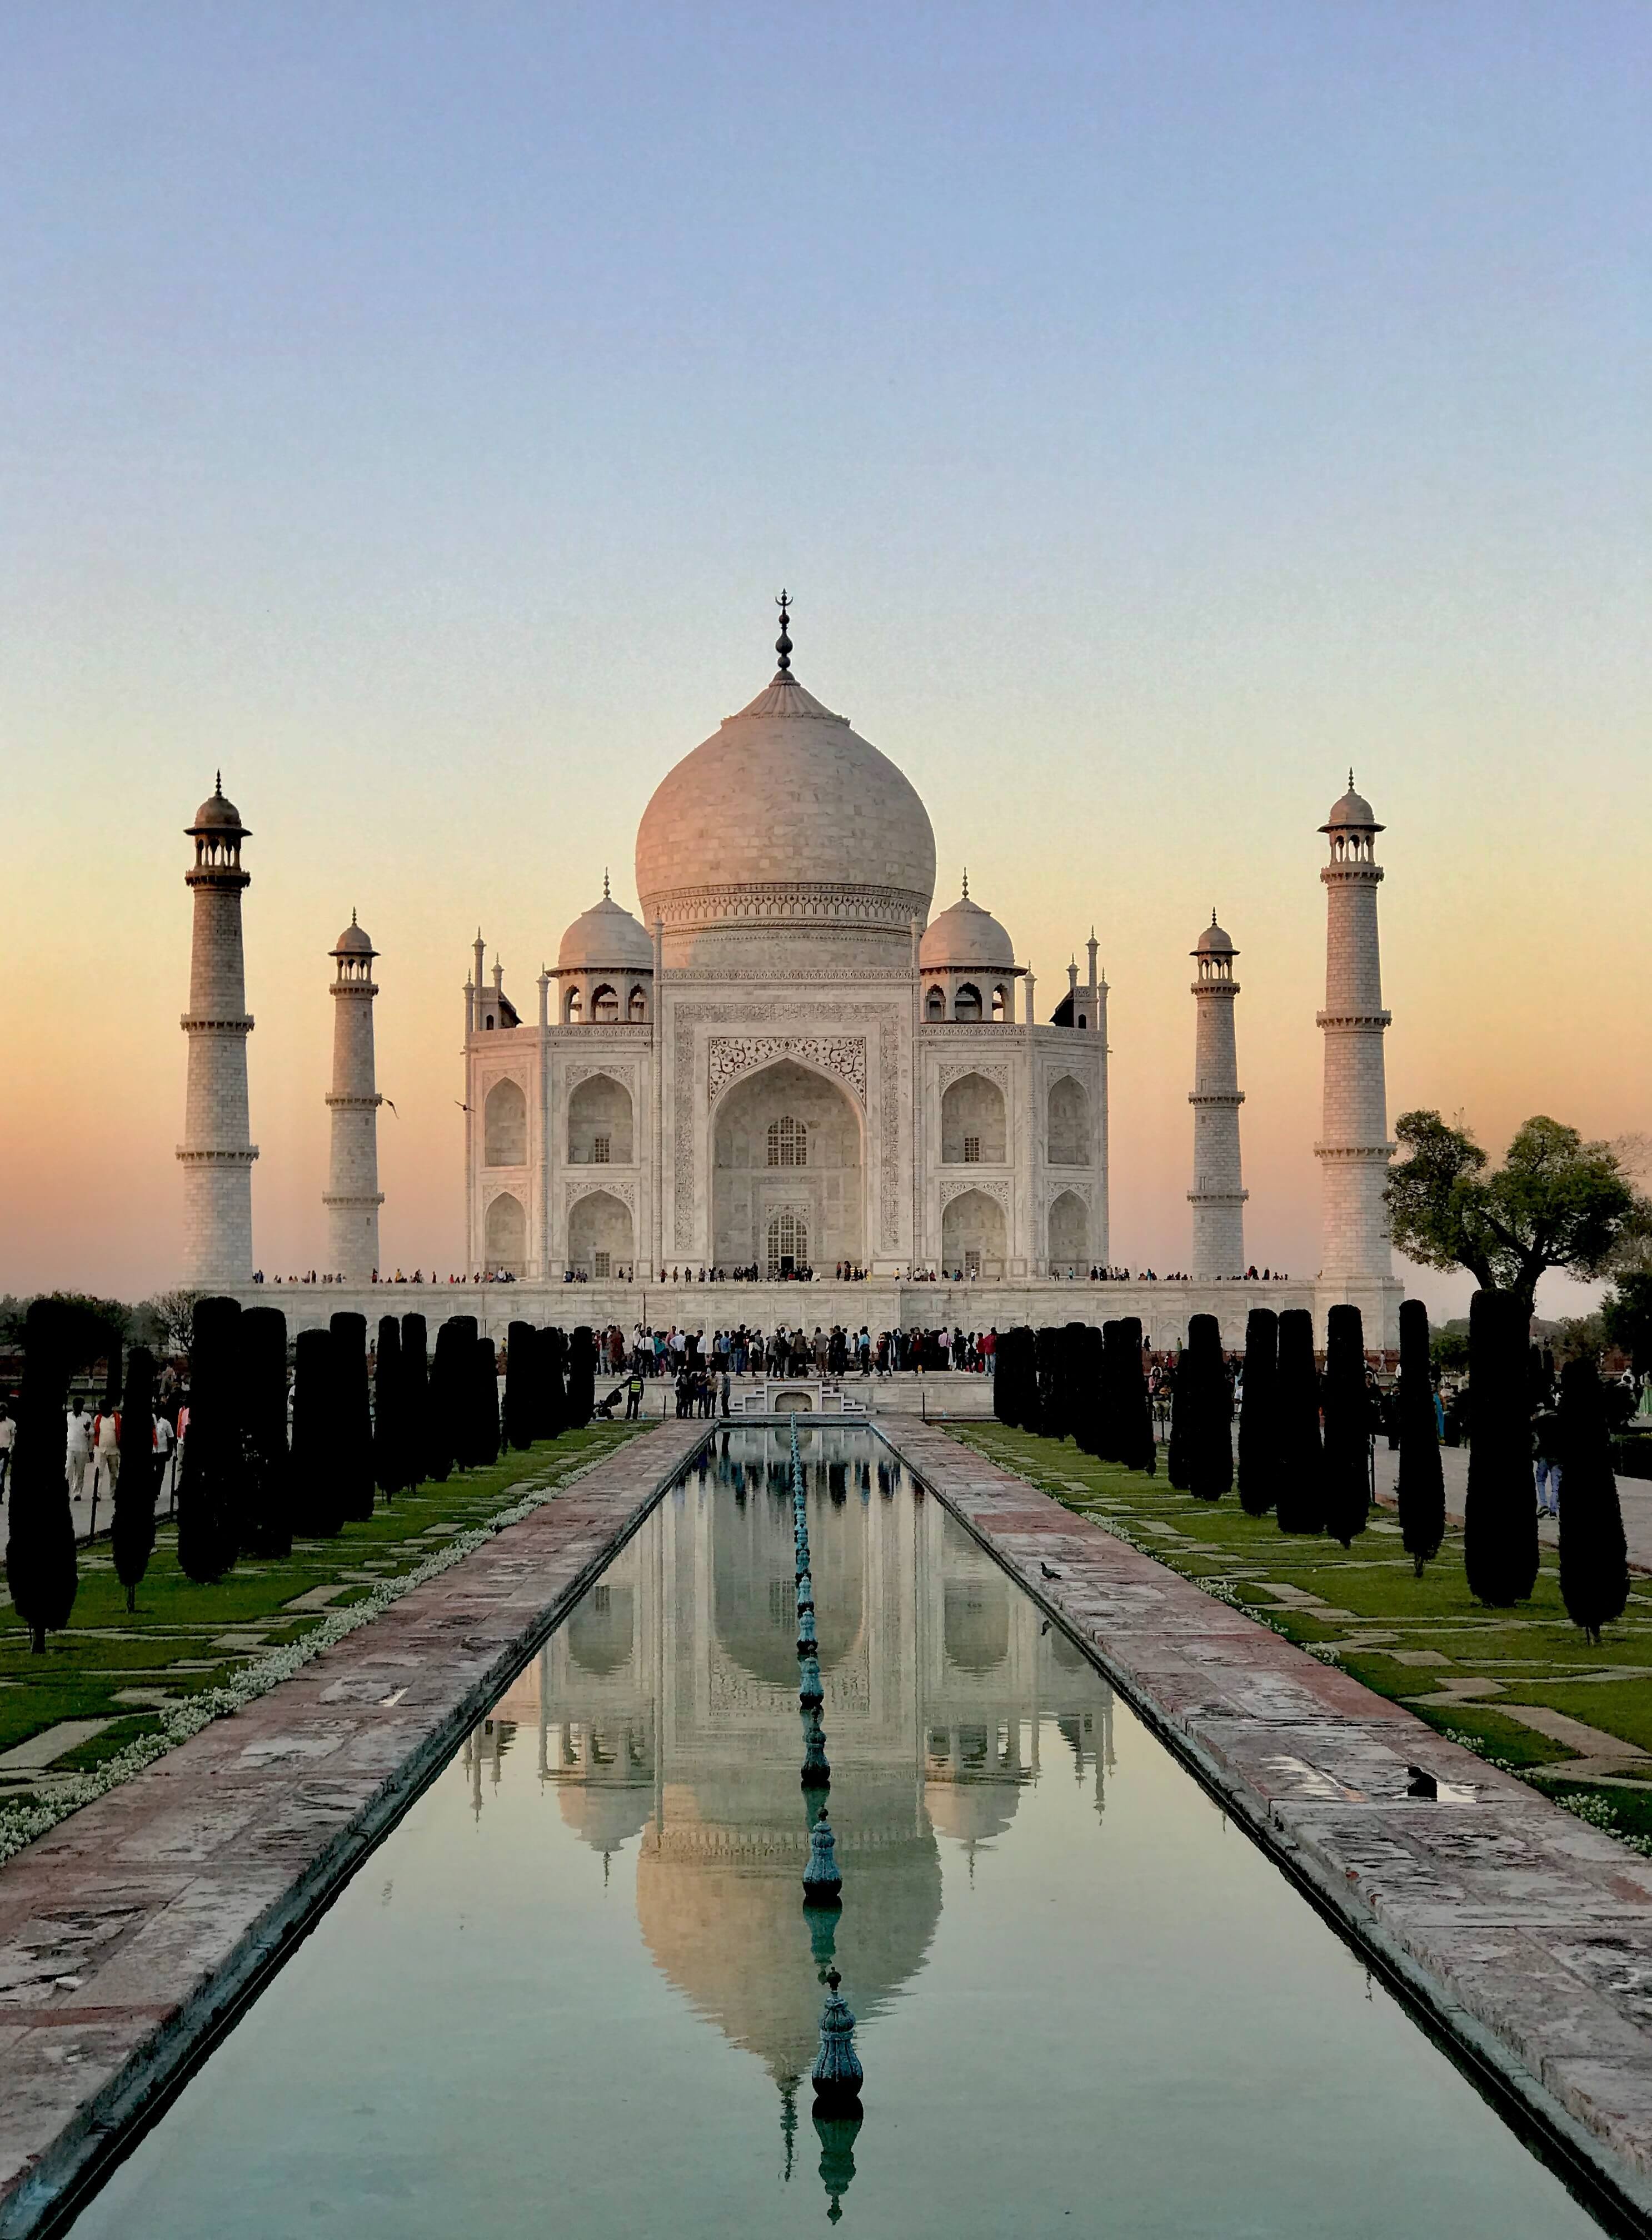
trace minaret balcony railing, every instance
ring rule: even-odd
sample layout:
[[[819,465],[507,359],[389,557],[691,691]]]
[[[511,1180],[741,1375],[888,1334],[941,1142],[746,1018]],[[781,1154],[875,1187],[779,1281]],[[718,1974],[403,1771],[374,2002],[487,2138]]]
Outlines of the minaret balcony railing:
[[[188,1163],[249,1163],[257,1159],[259,1153],[258,1146],[216,1149],[178,1145],[176,1155],[179,1161]]]
[[[382,1205],[386,1200],[383,1191],[370,1194],[343,1194],[323,1193],[323,1203],[325,1207],[369,1208]]]
[[[1236,1107],[1245,1101],[1245,1091],[1236,1090],[1197,1090],[1188,1093],[1188,1102],[1196,1106],[1224,1106]]]
[[[335,1109],[371,1110],[376,1109],[383,1101],[382,1095],[376,1093],[368,1095],[329,1093],[324,1098],[326,1107]]]
[[[245,1035],[252,1032],[255,1022],[252,1016],[245,1013],[229,1016],[194,1015],[187,1013],[180,1017],[180,1026],[185,1033],[215,1032]]]
[[[1329,1144],[1321,1142],[1314,1145],[1314,1155],[1319,1159],[1343,1163],[1389,1163],[1398,1148],[1394,1142],[1384,1142],[1373,1144]]]
[[[1321,1029],[1376,1030],[1386,1029],[1391,1023],[1392,1014],[1385,1010],[1376,1011],[1356,1012],[1318,1012],[1316,1017],[1316,1026]]]

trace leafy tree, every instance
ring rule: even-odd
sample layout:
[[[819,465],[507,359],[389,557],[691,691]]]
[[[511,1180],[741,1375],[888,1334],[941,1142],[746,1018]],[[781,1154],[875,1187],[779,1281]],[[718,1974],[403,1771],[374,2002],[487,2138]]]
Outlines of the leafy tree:
[[[189,1356],[192,1348],[195,1310],[203,1295],[197,1290],[175,1289],[156,1295],[137,1311],[148,1321],[163,1353],[168,1356]]]
[[[180,1568],[197,1584],[216,1583],[234,1567],[240,1544],[248,1476],[243,1443],[238,1327],[242,1312],[238,1301],[230,1297],[202,1297],[195,1316],[194,1343],[190,1360],[190,1417],[183,1448],[177,1499],[177,1553]]]
[[[69,1380],[77,1358],[74,1316],[57,1301],[37,1298],[28,1308],[23,1327],[24,1367],[17,1410],[17,1432],[12,1458],[6,1577],[13,1604],[30,1633],[32,1653],[43,1654],[46,1633],[66,1626],[78,1590],[75,1530],[66,1477],[66,1412]]]
[[[1464,1515],[1464,1558],[1469,1590],[1482,1603],[1502,1608],[1530,1597],[1539,1569],[1539,1544],[1532,1466],[1527,1335],[1529,1316],[1525,1302],[1513,1293],[1482,1287],[1471,1300],[1470,1421],[1472,1432]]]
[[[1442,1269],[1466,1267],[1484,1290],[1507,1291],[1531,1314],[1537,1284],[1545,1270],[1562,1268],[1584,1277],[1602,1275],[1652,1231],[1652,1203],[1636,1191],[1611,1145],[1584,1141],[1578,1131],[1540,1115],[1526,1122],[1511,1140],[1502,1168],[1489,1172],[1487,1155],[1468,1130],[1450,1125],[1436,1111],[1418,1110],[1400,1116],[1395,1135],[1408,1156],[1391,1170],[1385,1193],[1396,1247],[1419,1264]]]
[[[290,1465],[292,1516],[295,1531],[310,1537],[336,1537],[343,1524],[342,1483],[337,1467],[335,1356],[331,1331],[312,1328],[300,1332],[296,1339]]]
[[[1403,1300],[1399,1311],[1401,1361],[1399,1386],[1400,1457],[1397,1482],[1397,1499],[1403,1547],[1413,1557],[1416,1576],[1422,1577],[1425,1563],[1437,1555],[1444,1537],[1445,1511],[1443,1478],[1430,1368],[1430,1345],[1428,1312],[1422,1300]]]
[[[1308,1309],[1282,1310],[1279,1319],[1278,1411],[1280,1464],[1276,1513],[1280,1531],[1291,1534],[1317,1534],[1325,1528],[1324,1461],[1320,1427],[1320,1384],[1315,1354],[1312,1314]]]
[[[242,1555],[283,1557],[290,1554],[292,1537],[290,1462],[288,1435],[287,1323],[281,1309],[262,1305],[243,1310],[239,1329],[243,1386],[243,1422],[250,1479],[239,1531]]]
[[[1274,1506],[1277,1490],[1278,1453],[1277,1387],[1278,1366],[1278,1315],[1272,1309],[1256,1308],[1248,1313],[1237,1446],[1239,1498],[1243,1510],[1251,1516],[1262,1517]]]
[[[155,1360],[147,1347],[134,1346],[128,1356],[121,1413],[120,1445],[121,1466],[116,1486],[111,1547],[116,1573],[126,1592],[127,1611],[136,1610],[136,1590],[145,1575],[156,1537],[155,1507],[160,1481],[161,1460],[155,1448]]]
[[[1560,1536],[1560,1588],[1569,1614],[1592,1643],[1599,1643],[1602,1625],[1622,1617],[1629,1594],[1626,1543],[1600,1377],[1592,1362],[1575,1358],[1562,1370],[1559,1415],[1562,1470]]]
[[[1369,1440],[1373,1416],[1368,1395],[1362,1317],[1358,1307],[1339,1303],[1328,1311],[1326,1367],[1322,1390],[1325,1530],[1346,1548],[1366,1530],[1369,1503]]]
[[[1652,1273],[1632,1272],[1620,1276],[1613,1290],[1602,1300],[1601,1312],[1603,1338],[1629,1355],[1638,1375],[1652,1371]]]
[[[1036,1397],[1033,1332],[1027,1326],[1016,1326],[1000,1334],[995,1357],[994,1407],[998,1419],[1012,1428],[1032,1430],[1036,1428]]]

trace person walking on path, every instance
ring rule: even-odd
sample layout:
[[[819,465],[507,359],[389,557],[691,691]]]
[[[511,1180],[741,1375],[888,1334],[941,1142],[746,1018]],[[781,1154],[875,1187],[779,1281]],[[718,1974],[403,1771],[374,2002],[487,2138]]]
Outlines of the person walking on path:
[[[3,1502],[8,1487],[12,1451],[16,1435],[16,1423],[10,1411],[8,1403],[0,1400],[0,1503]]]
[[[92,1459],[92,1490],[94,1505],[100,1493],[112,1501],[117,1485],[120,1463],[119,1439],[121,1417],[118,1410],[100,1410],[93,1421],[91,1435]]]
[[[1533,1423],[1534,1470],[1538,1515],[1558,1518],[1562,1474],[1560,1454],[1562,1428],[1557,1412],[1546,1401],[1535,1414]]]
[[[731,1379],[726,1363],[718,1379],[718,1396],[721,1417],[726,1420],[730,1416],[731,1388]]]
[[[177,1450],[177,1442],[171,1421],[163,1408],[154,1417],[154,1450],[157,1459],[157,1503],[165,1501],[170,1508],[172,1498],[171,1470]]]
[[[77,1395],[72,1401],[66,1428],[65,1465],[68,1490],[73,1501],[80,1502],[92,1464],[91,1424],[84,1414],[83,1400]]]

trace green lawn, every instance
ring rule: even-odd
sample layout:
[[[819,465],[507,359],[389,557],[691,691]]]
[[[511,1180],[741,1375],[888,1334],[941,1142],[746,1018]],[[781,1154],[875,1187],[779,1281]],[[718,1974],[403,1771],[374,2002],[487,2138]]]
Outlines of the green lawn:
[[[0,1608],[0,1755],[63,1720],[115,1722],[52,1762],[51,1774],[91,1768],[157,1722],[150,1706],[222,1683],[247,1661],[298,1638],[332,1610],[367,1595],[375,1583],[410,1571],[458,1532],[480,1526],[521,1498],[527,1484],[554,1483],[581,1463],[610,1450],[644,1425],[598,1423],[385,1503],[382,1499],[371,1522],[348,1525],[336,1540],[300,1540],[287,1559],[243,1561],[216,1586],[198,1587],[178,1569],[174,1527],[163,1524],[133,1613],[129,1615],[105,1542],[81,1553],[79,1590],[69,1628],[50,1636],[44,1655],[31,1655],[28,1635],[7,1601]],[[10,1803],[30,1793],[27,1773],[0,1769],[0,1803]],[[295,1598],[306,1598],[312,1606],[294,1610]]]
[[[1326,1656],[1380,1694],[1404,1702],[1438,1730],[1464,1739],[1595,1822],[1638,1843],[1652,1842],[1652,1764],[1570,1776],[1581,1754],[1518,1718],[1517,1708],[1542,1706],[1634,1747],[1652,1752],[1652,1582],[1633,1583],[1627,1613],[1593,1649],[1564,1613],[1555,1555],[1546,1549],[1532,1600],[1507,1611],[1477,1604],[1466,1588],[1461,1529],[1450,1528],[1440,1554],[1418,1581],[1390,1512],[1373,1510],[1370,1526],[1345,1553],[1335,1541],[1281,1535],[1272,1517],[1250,1519],[1231,1493],[1215,1504],[1172,1490],[1162,1473],[1154,1478],[1086,1457],[1072,1445],[989,1423],[947,1425],[949,1433],[1079,1512],[1096,1516],[1169,1568],[1242,1603],[1285,1636]]]

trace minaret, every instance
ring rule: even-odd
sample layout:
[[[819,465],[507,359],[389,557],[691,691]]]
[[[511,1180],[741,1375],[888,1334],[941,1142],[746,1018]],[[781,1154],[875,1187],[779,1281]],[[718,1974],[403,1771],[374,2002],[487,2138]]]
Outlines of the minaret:
[[[250,1168],[258,1153],[249,1139],[246,1040],[255,1023],[245,1010],[241,897],[250,878],[240,865],[241,842],[250,836],[235,806],[223,797],[220,773],[213,796],[202,804],[187,835],[196,842],[196,861],[184,880],[195,895],[190,1004],[180,1023],[189,1039],[184,1139],[176,1153],[184,1168],[185,1221],[183,1275],[190,1287],[207,1289],[247,1282],[252,1274]]]
[[[1382,1006],[1376,890],[1384,873],[1375,859],[1374,837],[1382,830],[1369,803],[1354,790],[1351,769],[1348,793],[1336,803],[1322,830],[1330,839],[1330,862],[1320,871],[1328,898],[1326,998],[1317,1022],[1324,1035],[1322,1130],[1316,1149],[1322,1176],[1322,1278],[1342,1283],[1389,1280],[1392,1273],[1389,1220],[1382,1196],[1393,1147],[1387,1137],[1383,1035],[1391,1017]]]
[[[371,975],[376,951],[353,910],[350,923],[341,934],[331,954],[337,970],[330,990],[335,1002],[332,1088],[325,1101],[332,1117],[329,1185],[323,1200],[328,1214],[329,1270],[353,1284],[370,1284],[379,1264],[378,1211],[383,1195],[377,1188],[376,1112],[382,1099],[376,1091],[372,1004],[378,990]]]
[[[1196,1085],[1189,1098],[1195,1110],[1194,1181],[1188,1195],[1193,1209],[1192,1274],[1196,1277],[1236,1277],[1244,1273],[1243,1220],[1239,1110],[1244,1095],[1237,1087],[1234,1005],[1240,986],[1233,977],[1233,961],[1237,952],[1212,910],[1210,925],[1201,933],[1193,953],[1198,974],[1191,988],[1196,1004]]]

